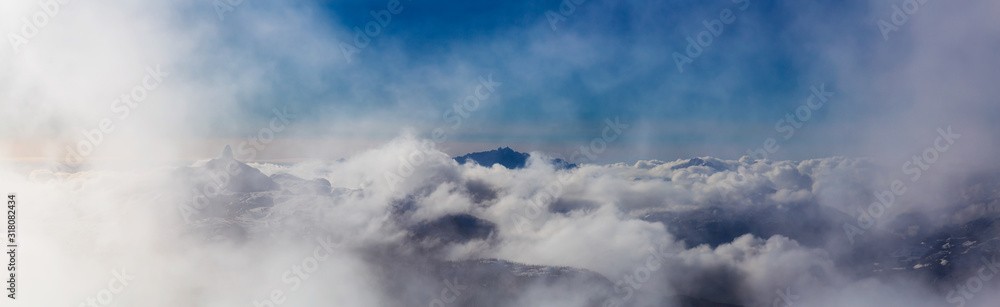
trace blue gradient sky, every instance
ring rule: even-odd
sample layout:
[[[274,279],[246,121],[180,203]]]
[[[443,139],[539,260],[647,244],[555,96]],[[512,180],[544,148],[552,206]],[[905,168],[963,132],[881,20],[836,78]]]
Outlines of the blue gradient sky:
[[[889,20],[904,0],[852,1],[585,1],[552,28],[545,12],[558,12],[563,1],[402,1],[402,9],[349,63],[340,48],[354,41],[354,29],[375,21],[369,12],[385,10],[389,1],[305,1],[290,3],[254,3],[245,1],[220,16],[211,1],[187,1],[129,6],[66,7],[27,48],[64,61],[89,57],[73,66],[49,59],[12,55],[6,81],[19,80],[18,88],[38,88],[47,94],[9,92],[6,111],[35,110],[39,122],[7,123],[2,135],[23,138],[55,138],[74,143],[83,131],[109,115],[106,104],[129,87],[149,63],[162,63],[172,74],[168,83],[136,113],[142,120],[127,120],[134,135],[195,140],[239,140],[267,125],[274,108],[288,108],[297,115],[293,127],[276,138],[290,140],[378,144],[408,131],[429,139],[434,128],[445,128],[448,138],[443,147],[454,148],[455,154],[507,146],[523,151],[542,150],[561,156],[599,136],[606,119],[618,118],[632,127],[610,147],[604,161],[665,160],[705,155],[736,159],[781,134],[775,124],[805,103],[812,86],[822,84],[836,96],[813,113],[791,138],[778,140],[781,149],[771,156],[776,159],[802,159],[840,155],[902,157],[920,150],[938,128],[950,125],[980,133],[979,146],[998,147],[988,131],[996,131],[999,62],[992,51],[1000,47],[999,31],[991,17],[997,6],[987,0],[960,7],[936,1],[926,2],[885,39],[879,29],[879,20]],[[689,40],[707,29],[702,22],[718,19],[723,10],[732,10],[735,20],[680,72],[671,54],[684,53]],[[474,92],[480,77],[491,76],[502,85],[455,129],[446,112]],[[85,44],[69,40],[48,41],[44,35],[76,37]],[[32,71],[55,71],[44,78],[29,77]],[[26,6],[14,16],[29,15],[38,8]],[[88,90],[66,91],[75,82]],[[0,24],[16,32],[18,22]],[[352,153],[370,145],[350,145]],[[128,138],[121,132],[108,141]],[[969,149],[984,155],[993,150]]]
[[[471,93],[479,76],[492,74],[503,86],[455,130],[450,132],[450,140],[498,145],[521,144],[586,143],[598,133],[604,119],[618,117],[643,129],[624,136],[623,140],[673,151],[670,155],[719,155],[737,157],[742,148],[759,147],[766,138],[777,136],[774,123],[803,104],[812,85],[822,84],[838,94],[835,101],[821,109],[784,145],[797,150],[777,153],[792,158],[858,153],[837,148],[855,142],[839,129],[853,122],[864,122],[894,105],[882,96],[883,89],[869,89],[907,57],[911,28],[893,32],[891,41],[884,41],[875,23],[890,14],[892,4],[855,1],[751,1],[744,12],[735,1],[588,1],[581,4],[552,30],[545,13],[558,11],[561,1],[445,2],[402,1],[403,10],[348,64],[336,44],[353,42],[353,29],[374,20],[369,11],[386,9],[386,1],[338,1],[301,5],[315,20],[329,28],[328,44],[296,50],[326,58],[328,66],[260,54],[259,40],[245,40],[234,34],[233,42],[252,57],[269,59],[274,65],[266,73],[275,80],[268,91],[245,102],[248,117],[266,117],[275,100],[286,100],[309,121],[343,120],[363,118],[386,119],[378,131],[368,131],[376,136],[394,135],[400,127],[412,127],[427,137],[432,128],[450,125],[442,113]],[[671,53],[685,53],[688,38],[706,30],[702,21],[716,19],[726,8],[733,11],[736,19],[680,73]],[[243,23],[255,20],[254,15],[235,11],[227,29],[238,32]],[[324,131],[352,134],[356,131]]]

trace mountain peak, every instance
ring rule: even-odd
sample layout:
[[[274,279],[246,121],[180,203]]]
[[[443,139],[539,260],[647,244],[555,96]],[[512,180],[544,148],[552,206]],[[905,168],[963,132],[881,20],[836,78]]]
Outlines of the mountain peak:
[[[495,164],[499,164],[509,169],[516,169],[525,167],[530,154],[518,152],[508,147],[499,147],[495,150],[476,152],[453,158],[460,164],[470,161],[483,166],[490,167]],[[560,169],[567,169],[577,167],[577,165],[560,159],[552,159],[550,162]]]
[[[480,165],[489,167],[495,164],[499,164],[509,169],[521,168],[525,166],[529,155],[525,153],[516,152],[508,147],[499,147],[495,150],[472,153],[462,156],[453,158],[460,164],[464,164],[468,159]]]

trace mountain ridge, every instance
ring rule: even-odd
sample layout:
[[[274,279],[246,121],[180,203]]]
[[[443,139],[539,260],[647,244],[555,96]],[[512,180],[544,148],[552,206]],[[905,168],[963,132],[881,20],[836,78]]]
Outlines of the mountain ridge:
[[[486,151],[469,153],[461,156],[454,157],[453,159],[460,164],[464,164],[470,162],[487,167],[491,167],[496,164],[503,166],[508,169],[518,169],[526,167],[530,154],[516,151],[508,147],[498,147],[497,149]],[[557,158],[547,160],[558,169],[570,169],[578,167],[579,165]]]

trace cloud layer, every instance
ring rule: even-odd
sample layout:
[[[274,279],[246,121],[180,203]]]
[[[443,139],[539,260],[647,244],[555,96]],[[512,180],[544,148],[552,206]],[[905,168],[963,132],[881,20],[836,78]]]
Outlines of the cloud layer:
[[[24,195],[21,215],[24,285],[45,283],[47,287],[23,287],[29,305],[77,305],[99,294],[118,271],[135,277],[113,298],[117,304],[220,306],[244,306],[270,299],[275,289],[280,300],[295,305],[339,302],[350,305],[433,305],[435,299],[474,304],[499,297],[498,305],[557,305],[650,304],[678,306],[687,299],[746,305],[769,304],[784,295],[808,305],[835,306],[849,303],[865,306],[904,301],[919,306],[943,306],[950,280],[971,273],[962,267],[949,268],[943,280],[906,281],[903,276],[931,277],[938,273],[907,268],[895,274],[883,274],[870,265],[879,260],[887,270],[897,264],[883,245],[905,246],[892,227],[900,215],[936,213],[914,205],[917,191],[888,210],[875,226],[848,243],[843,222],[856,224],[854,211],[877,200],[873,191],[888,183],[878,175],[886,172],[863,160],[836,158],[801,161],[723,160],[707,157],[669,162],[642,161],[633,165],[584,165],[574,169],[557,169],[540,153],[534,153],[523,170],[460,164],[433,148],[431,141],[405,137],[339,162],[314,161],[288,165],[242,163],[223,157],[181,168],[65,173],[40,170],[25,176],[5,171],[0,182]],[[729,223],[746,223],[745,232],[717,232]],[[926,233],[945,227],[932,221],[906,225],[925,228]],[[401,157],[418,157],[423,161],[412,165]],[[961,264],[967,257],[955,255],[950,261]],[[955,203],[950,208],[964,208],[975,204]],[[969,304],[985,304],[989,299],[977,298]]]

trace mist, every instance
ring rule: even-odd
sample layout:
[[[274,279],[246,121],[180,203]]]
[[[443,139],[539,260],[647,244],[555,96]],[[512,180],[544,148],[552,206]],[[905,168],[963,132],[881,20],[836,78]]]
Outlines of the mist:
[[[260,3],[237,1],[175,1],[168,3],[48,0],[0,3],[0,28],[8,40],[0,55],[0,189],[16,195],[17,287],[11,306],[599,306],[988,306],[996,299],[998,192],[997,102],[999,5],[989,1],[950,3],[929,1],[765,2],[735,0],[700,4],[573,1],[482,3],[395,1]],[[496,160],[455,158],[476,151]],[[509,159],[524,159],[523,166],[503,166]]]

